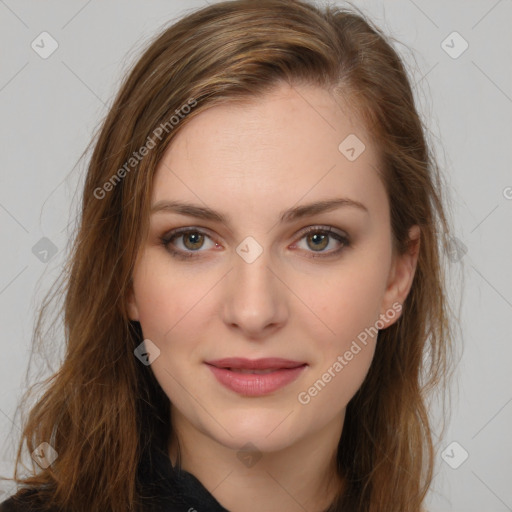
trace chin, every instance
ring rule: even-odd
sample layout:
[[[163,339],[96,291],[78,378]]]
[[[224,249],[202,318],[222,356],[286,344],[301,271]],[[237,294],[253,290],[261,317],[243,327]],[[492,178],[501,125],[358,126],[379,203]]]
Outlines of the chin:
[[[240,410],[232,411],[232,414],[224,414],[219,418],[219,422],[225,429],[215,424],[215,437],[219,443],[232,449],[238,450],[249,443],[254,445],[260,452],[271,452],[281,450],[293,444],[300,432],[292,411],[284,412],[284,407],[274,410],[262,407],[251,410]]]

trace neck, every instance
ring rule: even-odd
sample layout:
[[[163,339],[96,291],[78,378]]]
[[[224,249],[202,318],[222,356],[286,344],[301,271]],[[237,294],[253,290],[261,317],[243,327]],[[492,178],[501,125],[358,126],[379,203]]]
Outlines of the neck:
[[[193,427],[178,411],[173,410],[173,424],[180,423],[181,429],[174,428],[169,443],[169,452],[172,463],[176,465],[178,439],[180,448],[181,467],[195,476],[223,507],[233,512],[259,512],[263,510],[280,510],[280,512],[325,512],[343,487],[343,482],[338,474],[336,456],[344,418],[337,418],[321,430],[298,442],[279,451],[262,453],[257,452],[235,450],[222,445]]]

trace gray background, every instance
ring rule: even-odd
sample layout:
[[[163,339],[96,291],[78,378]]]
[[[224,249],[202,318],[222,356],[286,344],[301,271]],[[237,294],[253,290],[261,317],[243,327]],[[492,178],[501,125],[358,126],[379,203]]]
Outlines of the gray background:
[[[498,512],[512,510],[512,421],[511,322],[512,314],[511,229],[512,210],[511,133],[512,90],[511,86],[512,4],[510,0],[435,1],[399,0],[385,3],[381,1],[352,2],[363,8],[382,29],[405,44],[396,46],[410,65],[418,100],[448,184],[456,236],[449,274],[465,276],[464,300],[460,312],[462,353],[452,392],[451,421],[441,447],[449,449],[438,455],[435,480],[428,501],[430,511]],[[0,366],[0,474],[10,477],[14,456],[14,442],[20,433],[16,405],[24,390],[34,313],[41,298],[61,267],[70,234],[69,218],[77,211],[77,190],[82,182],[86,161],[76,165],[118,87],[122,77],[141,50],[141,46],[161,28],[190,9],[205,5],[204,0],[44,1],[0,0],[0,31],[1,47],[0,88],[2,159],[0,174],[0,226],[1,230],[0,303],[2,333]],[[58,42],[58,49],[45,60],[30,46],[44,30]],[[59,366],[57,354],[41,372],[45,375]],[[0,500],[13,490],[9,484],[2,484]],[[466,40],[468,49],[455,58]],[[464,450],[469,456],[463,463]]]

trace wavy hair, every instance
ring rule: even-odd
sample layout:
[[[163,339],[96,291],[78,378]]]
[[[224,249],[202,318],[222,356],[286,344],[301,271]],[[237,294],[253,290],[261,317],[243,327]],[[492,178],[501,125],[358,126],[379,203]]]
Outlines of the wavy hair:
[[[83,189],[78,225],[59,285],[46,296],[35,325],[34,339],[46,343],[42,327],[51,301],[61,298],[65,335],[65,353],[59,369],[43,383],[45,387],[24,422],[13,478],[22,489],[38,488],[41,503],[64,510],[123,512],[137,510],[141,503],[136,468],[152,438],[170,433],[170,403],[149,369],[139,363],[132,352],[143,340],[139,323],[129,320],[126,305],[134,265],[148,231],[149,211],[154,172],[169,143],[190,120],[213,105],[262,96],[281,83],[315,85],[350,100],[380,154],[384,182],[389,200],[393,245],[401,253],[407,250],[408,230],[414,223],[421,227],[420,251],[414,280],[399,320],[380,333],[373,361],[364,383],[349,403],[337,453],[338,469],[345,483],[329,511],[380,512],[420,512],[433,478],[436,445],[427,402],[431,392],[448,387],[454,340],[442,255],[450,250],[450,229],[441,174],[428,141],[404,64],[388,38],[356,8],[322,7],[298,0],[237,0],[217,3],[191,13],[166,28],[149,43],[125,79],[95,137]],[[18,470],[26,449],[30,454],[41,442],[50,442],[59,457],[48,467],[21,477]],[[152,148],[137,162],[130,159],[152,139]],[[187,115],[181,115],[186,105],[194,104]],[[169,120],[178,115],[177,124]]]

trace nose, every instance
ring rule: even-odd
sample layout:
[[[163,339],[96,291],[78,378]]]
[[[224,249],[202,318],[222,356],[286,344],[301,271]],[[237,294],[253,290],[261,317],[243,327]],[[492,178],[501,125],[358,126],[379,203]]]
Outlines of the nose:
[[[238,329],[243,336],[252,340],[261,340],[282,327],[286,322],[289,314],[287,301],[286,288],[282,281],[276,276],[277,272],[271,268],[269,259],[265,251],[254,261],[249,263],[235,253],[234,258],[234,268],[226,275],[223,309],[223,320],[230,329]]]

